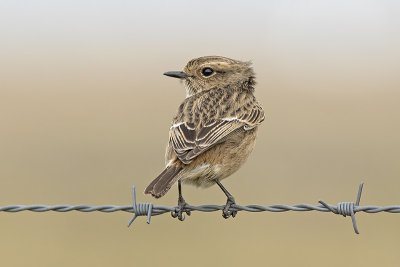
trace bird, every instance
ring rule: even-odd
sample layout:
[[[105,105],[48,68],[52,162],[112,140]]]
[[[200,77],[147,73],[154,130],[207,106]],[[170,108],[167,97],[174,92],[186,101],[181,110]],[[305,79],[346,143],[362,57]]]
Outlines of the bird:
[[[144,193],[149,194],[156,198],[164,196],[173,185],[178,181],[178,209],[171,214],[180,220],[184,220],[183,212],[190,216],[190,210],[186,209],[187,204],[182,195],[182,184],[189,184],[204,188],[217,184],[227,197],[227,202],[222,211],[222,215],[225,219],[236,216],[237,212],[230,207],[235,204],[235,199],[221,183],[221,181],[237,171],[246,160],[254,148],[258,127],[265,119],[264,111],[254,96],[255,86],[255,75],[250,61],[241,61],[219,56],[205,56],[190,60],[182,71],[167,71],[164,75],[182,80],[186,93],[186,97],[179,107],[177,112],[172,121],[165,156],[165,170],[147,186]]]

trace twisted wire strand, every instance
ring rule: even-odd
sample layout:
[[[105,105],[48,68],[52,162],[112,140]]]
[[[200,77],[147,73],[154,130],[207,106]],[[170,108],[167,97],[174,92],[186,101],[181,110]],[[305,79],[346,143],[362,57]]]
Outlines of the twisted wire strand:
[[[82,212],[95,212],[95,211],[108,213],[121,211],[130,213],[134,213],[132,206],[126,206],[104,205],[99,206],[85,205],[57,205],[53,206],[41,205],[10,205],[8,206],[0,207],[0,212],[19,212],[23,211],[40,212],[46,212],[50,211],[61,212],[77,211]],[[242,206],[238,205],[232,205],[233,209],[238,211],[257,212],[276,212],[299,211],[309,211],[332,212],[322,205],[300,204],[291,206],[287,205],[273,205],[269,206],[253,205]],[[391,205],[389,206],[362,206],[354,207],[354,212],[377,213],[381,212],[394,213],[400,213],[400,205]],[[219,211],[224,209],[224,205],[206,205],[194,206],[188,205],[184,207],[190,211],[211,212]],[[159,215],[173,211],[179,208],[178,206],[153,206],[151,216]],[[331,209],[335,209],[338,207],[333,205],[328,205]],[[141,205],[145,203],[137,203]]]
[[[0,207],[0,212],[19,212],[23,211],[42,212],[52,211],[59,212],[79,211],[80,212],[95,212],[95,211],[108,213],[121,211],[135,214],[128,223],[129,227],[138,216],[147,216],[147,223],[150,223],[151,216],[157,216],[165,213],[176,212],[180,209],[179,206],[157,206],[150,203],[137,203],[136,198],[135,185],[132,189],[133,201],[133,205],[122,206],[110,205],[93,206],[91,205],[56,205],[52,206],[44,205],[12,205]],[[336,206],[328,204],[320,200],[321,205],[302,204],[290,205],[282,205],[282,204],[266,206],[256,205],[251,205],[243,206],[235,204],[230,207],[231,211],[264,212],[276,212],[299,211],[303,212],[308,211],[331,212],[340,215],[347,216],[351,216],[354,230],[357,234],[359,233],[356,224],[355,215],[357,212],[374,213],[382,212],[393,213],[400,213],[400,205],[380,206],[359,206],[363,184],[360,184],[356,202],[340,202]],[[225,205],[203,205],[197,206],[185,205],[185,211],[213,212],[223,210]]]

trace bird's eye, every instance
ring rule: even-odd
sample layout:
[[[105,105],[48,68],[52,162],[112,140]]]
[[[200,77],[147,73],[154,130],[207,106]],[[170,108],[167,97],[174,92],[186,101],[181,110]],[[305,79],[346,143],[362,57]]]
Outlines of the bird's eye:
[[[212,69],[208,67],[206,69],[205,67],[202,71],[202,74],[207,77],[213,74],[214,73],[213,69]]]

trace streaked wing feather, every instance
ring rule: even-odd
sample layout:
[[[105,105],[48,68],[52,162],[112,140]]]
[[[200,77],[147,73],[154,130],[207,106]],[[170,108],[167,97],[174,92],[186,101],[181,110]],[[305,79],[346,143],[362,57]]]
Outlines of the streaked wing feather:
[[[244,126],[242,122],[236,121],[230,121],[222,120],[216,123],[214,127],[208,130],[206,136],[201,139],[197,138],[195,142],[196,142],[196,147],[185,155],[185,161],[191,161],[200,154],[209,149],[215,145],[222,142],[231,134],[235,133],[239,130],[244,130],[243,126]]]
[[[226,140],[226,138],[233,134],[243,130],[249,130],[260,124],[264,119],[264,113],[262,109],[255,100],[251,107],[236,114],[236,117],[213,119],[199,129],[196,129],[194,123],[184,122],[173,122],[175,123],[170,130],[170,143],[178,158],[185,164],[190,163],[193,159],[213,146]]]

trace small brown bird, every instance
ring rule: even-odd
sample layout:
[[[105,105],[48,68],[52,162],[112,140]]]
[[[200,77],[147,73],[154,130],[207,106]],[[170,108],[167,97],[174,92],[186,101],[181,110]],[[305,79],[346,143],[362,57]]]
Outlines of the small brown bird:
[[[235,203],[234,197],[224,188],[220,181],[235,172],[243,164],[254,147],[257,131],[257,127],[264,119],[264,112],[254,96],[255,74],[249,63],[218,56],[206,56],[189,61],[183,71],[173,71],[164,73],[164,75],[181,79],[186,90],[186,98],[180,106],[176,115],[173,119],[169,134],[169,140],[166,151],[166,169],[146,188],[145,193],[159,198],[166,194],[173,184],[178,181],[179,196],[178,201],[179,210],[173,216],[183,220],[182,212],[191,213],[184,208],[187,204],[181,194],[181,182],[195,185],[199,187],[207,187],[217,184],[223,191],[228,199],[223,211],[223,218],[234,217],[237,212],[230,210],[231,205]]]

